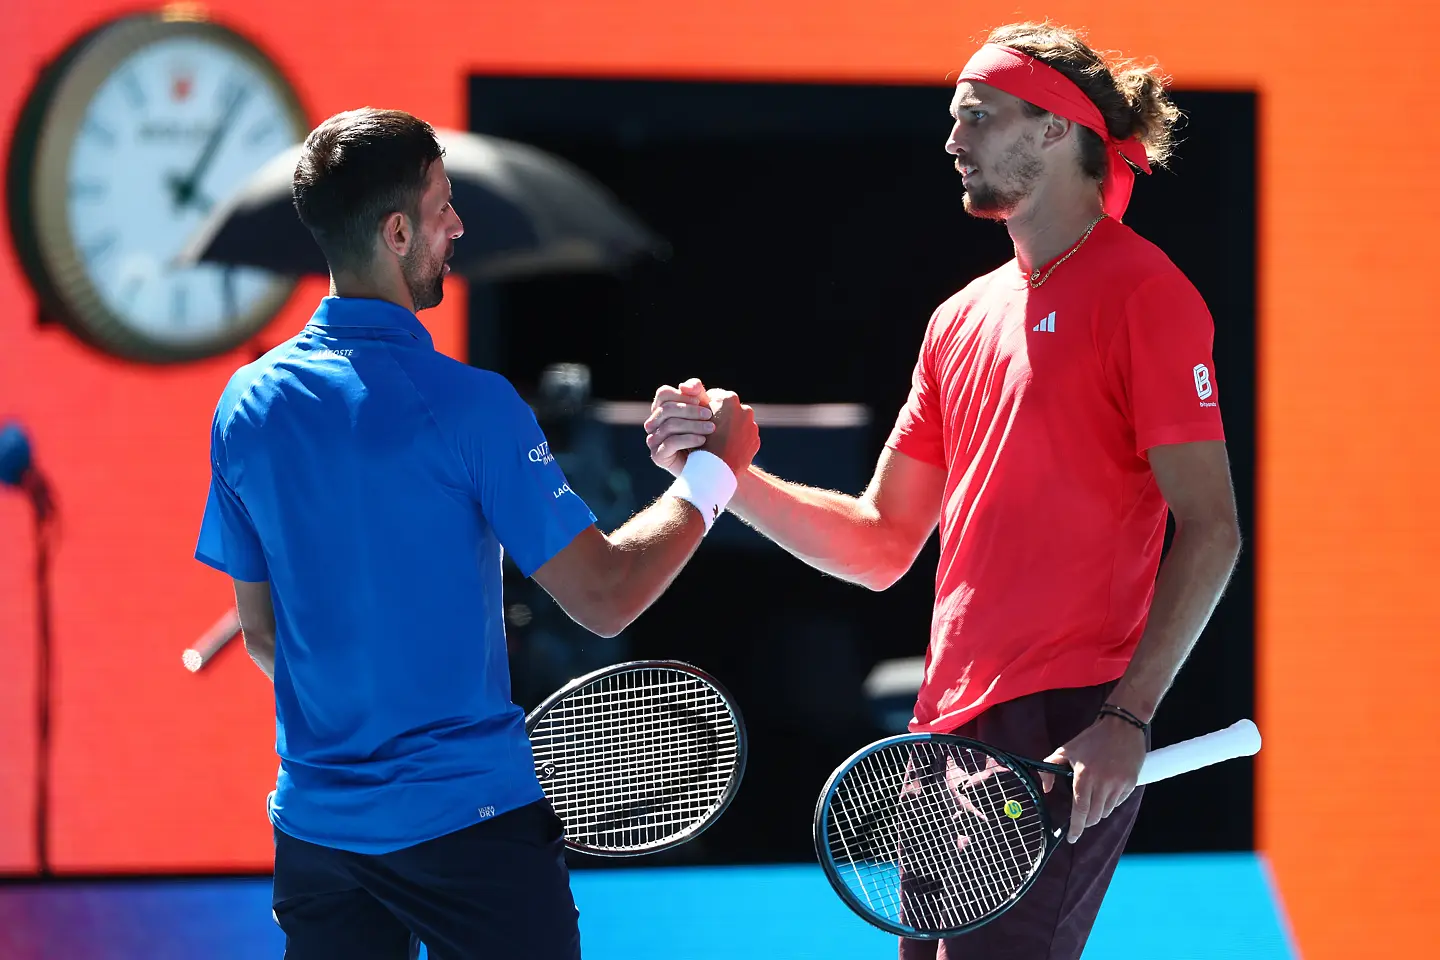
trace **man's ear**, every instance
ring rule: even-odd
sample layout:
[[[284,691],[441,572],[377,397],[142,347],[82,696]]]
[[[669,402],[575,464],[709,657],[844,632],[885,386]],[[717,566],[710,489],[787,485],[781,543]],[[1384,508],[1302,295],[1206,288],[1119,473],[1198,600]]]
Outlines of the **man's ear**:
[[[1071,121],[1052,113],[1048,117],[1043,137],[1047,143],[1063,140],[1076,125]]]
[[[381,229],[382,241],[389,250],[398,257],[402,258],[406,255],[414,237],[413,227],[408,216],[401,211],[394,211],[386,216],[382,222]]]

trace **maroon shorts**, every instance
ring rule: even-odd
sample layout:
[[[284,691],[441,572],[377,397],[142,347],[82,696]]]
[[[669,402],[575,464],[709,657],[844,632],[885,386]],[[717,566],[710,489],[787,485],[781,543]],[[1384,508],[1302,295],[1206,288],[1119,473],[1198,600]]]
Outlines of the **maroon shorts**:
[[[1140,806],[1143,788],[1137,788],[1129,799],[1096,826],[1085,830],[1075,845],[1062,841],[1026,894],[999,917],[962,936],[942,941],[900,939],[899,958],[908,960],[1079,960],[1116,866],[1126,844]],[[952,732],[1027,759],[1041,760],[1093,723],[1099,709],[1115,684],[1048,691],[996,705]],[[1073,792],[1057,788],[1045,797],[1054,825],[1068,825]]]

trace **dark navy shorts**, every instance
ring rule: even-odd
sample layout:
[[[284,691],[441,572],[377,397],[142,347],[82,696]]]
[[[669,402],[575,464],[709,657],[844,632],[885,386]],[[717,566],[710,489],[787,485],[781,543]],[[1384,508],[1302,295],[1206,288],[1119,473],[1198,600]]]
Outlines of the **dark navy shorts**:
[[[560,822],[545,799],[453,833],[388,854],[364,855],[312,844],[275,830],[274,917],[286,936],[285,960],[414,960],[422,942],[431,960],[580,960],[578,913],[570,890]]]

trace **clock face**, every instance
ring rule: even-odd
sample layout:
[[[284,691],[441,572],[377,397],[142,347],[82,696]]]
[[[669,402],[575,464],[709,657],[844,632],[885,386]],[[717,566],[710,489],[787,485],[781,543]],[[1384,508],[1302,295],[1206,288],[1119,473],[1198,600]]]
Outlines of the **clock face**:
[[[208,264],[181,269],[170,264],[206,215],[269,159],[305,135],[296,129],[282,90],[255,63],[227,47],[196,37],[178,37],[153,42],[124,59],[101,84],[83,110],[66,169],[66,216],[74,249],[101,302],[120,322],[146,337],[178,344],[208,340],[242,322],[270,294],[276,278],[265,271]]]
[[[304,138],[309,126],[292,88],[273,64],[245,38],[212,22],[145,14],[122,17],[77,40],[47,69],[27,100],[13,141],[8,190],[12,237],[46,316],[64,323],[83,339],[115,355],[150,362],[183,361],[222,353],[251,340],[275,316],[295,286],[295,279],[252,268],[207,263],[185,266],[176,261],[206,219],[271,159]]]

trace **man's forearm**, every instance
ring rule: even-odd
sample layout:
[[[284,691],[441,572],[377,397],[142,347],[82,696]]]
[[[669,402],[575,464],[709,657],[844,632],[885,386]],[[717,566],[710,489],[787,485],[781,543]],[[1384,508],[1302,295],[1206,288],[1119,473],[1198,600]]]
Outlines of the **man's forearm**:
[[[738,487],[728,509],[760,533],[812,567],[839,578],[874,589],[885,589],[907,570],[912,557],[897,559],[890,548],[881,516],[869,500],[782,480],[755,467],[738,477]]]
[[[696,508],[689,503],[672,496],[664,496],[607,536],[615,558],[608,586],[612,623],[601,625],[600,633],[609,634],[618,632],[643,613],[669,586],[699,546],[705,531],[704,522]]]
[[[254,633],[245,633],[244,638],[245,647],[250,657],[273,683],[274,677],[275,639],[273,635],[267,637]]]
[[[1240,533],[1233,524],[1191,524],[1177,527],[1170,550],[1160,568],[1147,626],[1130,664],[1109,700],[1148,722],[1169,689],[1214,610],[1232,574],[1240,547]]]

